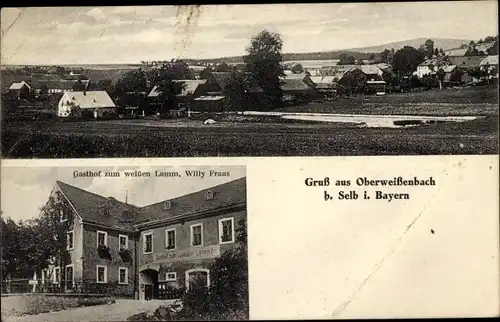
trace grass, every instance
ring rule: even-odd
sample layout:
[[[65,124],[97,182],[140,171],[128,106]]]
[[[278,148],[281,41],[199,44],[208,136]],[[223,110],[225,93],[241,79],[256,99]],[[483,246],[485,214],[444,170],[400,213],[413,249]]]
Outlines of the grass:
[[[42,313],[46,313],[64,310],[82,306],[101,305],[115,301],[112,299],[107,297],[93,298],[82,298],[58,296],[46,296],[42,294],[34,294],[30,295],[26,295],[7,297],[2,297],[2,306],[1,310],[2,316],[10,316],[33,315]]]
[[[218,122],[212,125],[203,125],[203,118],[190,120],[124,120],[79,122],[41,121],[10,121],[2,123],[2,156],[7,158],[156,157],[250,156],[339,156],[362,155],[439,155],[462,154],[498,154],[498,97],[497,88],[481,87],[394,94],[380,97],[369,96],[284,108],[291,112],[308,112],[364,114],[460,115],[485,116],[475,120],[461,123],[449,122],[405,128],[364,128],[353,124],[305,122],[300,122],[269,117],[213,116]]]
[[[498,87],[476,87],[455,89],[451,88],[443,90],[436,89],[422,92],[402,93],[396,93],[383,96],[366,95],[362,95],[350,98],[341,98],[331,101],[295,106],[291,106],[280,109],[279,111],[288,112],[326,113],[347,114],[418,115],[440,116],[495,115],[498,113]]]
[[[64,123],[54,128],[44,127],[27,129],[18,127],[14,130],[4,130],[2,136],[3,156],[9,158],[26,158],[133,157],[189,157],[212,156],[325,156],[348,155],[419,155],[464,154],[498,154],[498,118],[493,116],[483,118],[463,123],[444,123],[406,128],[361,128],[346,124],[247,124],[243,126],[235,126],[205,127],[201,126],[181,127],[149,127],[125,122],[119,125],[105,122],[71,123]]]

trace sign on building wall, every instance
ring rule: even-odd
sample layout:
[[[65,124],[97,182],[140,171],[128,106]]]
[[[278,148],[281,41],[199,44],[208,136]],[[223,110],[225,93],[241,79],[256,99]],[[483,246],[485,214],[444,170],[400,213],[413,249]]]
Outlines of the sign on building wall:
[[[200,247],[195,247],[187,249],[176,251],[168,251],[164,253],[158,254],[154,254],[154,262],[157,263],[175,262],[182,261],[191,260],[204,259],[215,258],[220,256],[220,245],[214,245],[210,246]]]

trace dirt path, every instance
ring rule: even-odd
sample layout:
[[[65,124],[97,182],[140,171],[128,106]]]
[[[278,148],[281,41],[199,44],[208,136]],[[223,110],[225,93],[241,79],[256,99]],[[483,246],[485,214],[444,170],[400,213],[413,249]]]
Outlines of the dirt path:
[[[30,322],[53,321],[125,321],[129,316],[146,311],[154,310],[160,306],[160,305],[170,303],[169,301],[150,301],[128,300],[117,300],[115,304],[84,307],[61,311],[34,315],[28,315],[19,317],[13,316],[2,317],[2,321],[7,322]]]

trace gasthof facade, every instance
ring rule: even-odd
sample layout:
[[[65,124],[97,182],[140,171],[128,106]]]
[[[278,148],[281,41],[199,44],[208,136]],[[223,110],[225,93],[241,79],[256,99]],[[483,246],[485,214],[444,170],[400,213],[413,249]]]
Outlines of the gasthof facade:
[[[103,292],[142,299],[176,298],[179,290],[190,287],[192,281],[201,281],[209,287],[211,274],[209,267],[212,262],[227,250],[236,247],[236,237],[238,228],[246,223],[246,178],[241,178],[227,183],[143,207],[139,207],[119,201],[112,197],[104,197],[62,182],[57,181],[50,197],[67,205],[61,212],[61,222],[67,223],[67,244],[65,260],[56,263],[42,274],[45,280],[52,284],[60,286],[66,291]]]

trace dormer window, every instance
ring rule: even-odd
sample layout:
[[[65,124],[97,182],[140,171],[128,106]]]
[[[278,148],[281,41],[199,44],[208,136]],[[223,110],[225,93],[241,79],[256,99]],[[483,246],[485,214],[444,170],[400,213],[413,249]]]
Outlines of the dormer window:
[[[170,210],[172,206],[171,203],[171,201],[165,201],[163,207],[164,210]]]
[[[209,190],[210,191],[207,191],[205,196],[206,198],[206,200],[210,200],[214,199],[214,192]]]
[[[107,216],[109,215],[109,209],[106,205],[103,205],[99,206],[99,211],[102,215]]]

